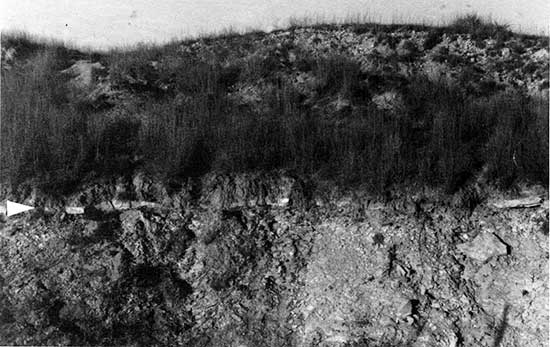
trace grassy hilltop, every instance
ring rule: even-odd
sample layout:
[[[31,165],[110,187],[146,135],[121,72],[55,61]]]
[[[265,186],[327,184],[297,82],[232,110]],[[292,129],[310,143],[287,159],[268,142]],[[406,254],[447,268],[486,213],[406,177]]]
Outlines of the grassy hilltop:
[[[548,38],[512,33],[506,26],[487,22],[475,16],[466,16],[445,27],[364,24],[297,26],[270,33],[229,34],[156,46],[143,46],[106,52],[80,51],[52,41],[42,40],[20,33],[2,33],[2,85],[1,158],[3,179],[15,184],[38,176],[41,181],[65,183],[88,176],[125,174],[137,168],[166,177],[195,176],[211,171],[246,171],[286,169],[301,175],[318,177],[348,184],[362,183],[378,191],[400,182],[427,183],[453,190],[483,172],[484,179],[505,186],[521,181],[546,183],[548,175]]]

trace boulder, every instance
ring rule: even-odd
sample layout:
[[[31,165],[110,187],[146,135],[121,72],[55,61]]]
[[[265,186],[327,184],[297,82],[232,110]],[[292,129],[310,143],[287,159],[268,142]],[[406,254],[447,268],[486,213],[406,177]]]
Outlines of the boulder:
[[[443,63],[431,60],[429,60],[422,65],[422,72],[427,76],[429,80],[433,82],[438,82],[447,79],[449,75],[449,69],[448,65]]]
[[[511,57],[512,52],[510,48],[506,47],[502,49],[501,52],[502,57],[506,59],[507,58]]]
[[[161,202],[168,201],[169,197],[165,187],[161,182],[150,177],[141,172],[137,172],[132,179],[132,185],[134,189],[134,192],[138,201],[144,201]]]
[[[396,52],[387,44],[384,44],[376,46],[375,51],[380,55],[385,58],[392,56]]]
[[[389,111],[397,111],[403,107],[403,101],[401,95],[396,92],[392,91],[388,91],[378,95],[375,95],[372,99],[372,101],[379,109]]]
[[[111,84],[107,76],[107,70],[100,62],[92,62],[88,60],[79,60],[69,68],[61,71],[61,74],[69,77],[67,84],[68,90],[67,97],[74,102],[81,102],[89,104],[96,108],[103,106],[117,94],[112,88]]]
[[[396,52],[398,56],[405,58],[410,58],[414,57],[414,55],[418,53],[418,48],[416,44],[413,41],[409,40],[401,40],[396,49]]]
[[[549,57],[549,52],[548,50],[543,48],[537,51],[532,54],[532,59],[536,61],[541,61],[547,63],[548,63]]]
[[[497,236],[492,233],[482,233],[470,242],[461,244],[457,246],[457,249],[469,257],[480,262],[484,262],[495,256],[503,255],[507,255],[507,245],[502,242]]]
[[[530,196],[532,197],[527,197],[516,199],[497,201],[492,204],[497,208],[502,209],[525,208],[530,208],[540,206],[542,202],[541,198],[537,196]]]
[[[69,214],[70,215],[77,215],[84,214],[84,207],[74,206],[66,206],[65,209],[65,213]]]
[[[351,111],[351,104],[350,100],[340,95],[339,95],[337,99],[332,102],[331,101],[331,105],[336,112],[338,113],[347,112]]]
[[[16,51],[14,47],[6,48],[2,47],[1,52],[1,64],[3,69],[10,69],[15,59],[16,53]]]
[[[76,88],[83,89],[93,87],[95,83],[99,77],[105,69],[105,68],[101,63],[97,62],[93,63],[88,60],[79,60],[70,67],[60,72],[65,75],[71,76],[70,84]]]

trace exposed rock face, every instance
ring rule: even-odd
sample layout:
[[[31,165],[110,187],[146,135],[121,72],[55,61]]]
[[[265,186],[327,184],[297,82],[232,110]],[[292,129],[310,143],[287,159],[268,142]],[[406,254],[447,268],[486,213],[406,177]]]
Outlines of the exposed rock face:
[[[524,208],[537,207],[542,203],[542,199],[536,196],[530,196],[524,198],[516,199],[501,201],[494,202],[494,206],[498,208]]]
[[[396,92],[389,91],[379,95],[375,95],[372,99],[373,103],[380,109],[388,111],[392,111],[394,112],[398,111],[404,107],[402,97]]]
[[[301,307],[305,318],[303,330],[304,346],[321,341],[328,346],[359,341],[377,345],[448,346],[462,344],[467,346],[482,345],[492,346],[502,333],[502,345],[547,344],[532,328],[515,329],[547,312],[547,304],[539,302],[536,309],[521,298],[522,293],[532,295],[530,288],[537,287],[535,296],[546,297],[549,289],[540,287],[547,279],[547,271],[537,270],[539,265],[547,263],[545,236],[536,224],[532,224],[533,229],[525,228],[524,221],[542,218],[548,211],[543,209],[494,215],[491,210],[481,205],[470,218],[466,213],[445,208],[434,202],[426,202],[419,215],[413,216],[406,209],[385,207],[381,210],[363,210],[360,220],[351,219],[352,214],[336,214],[317,227],[317,235],[305,276],[304,299]],[[467,249],[475,259],[461,258],[462,248],[459,242],[474,232],[482,233],[469,244]],[[502,241],[488,232],[494,227],[511,247],[510,255]],[[522,312],[526,315],[510,324],[512,312]],[[531,264],[523,257],[539,257],[543,263]],[[488,332],[489,326],[496,326],[495,331]],[[498,275],[488,272],[496,268]],[[478,305],[482,306],[486,313],[477,309]],[[535,241],[520,241],[532,237]],[[522,245],[516,250],[513,245]],[[504,285],[511,280],[514,284]]]
[[[211,174],[204,178],[202,184],[205,194],[202,200],[205,205],[212,206],[218,209],[227,209],[247,207],[257,207],[266,206],[285,207],[302,203],[304,198],[304,190],[303,183],[298,179],[285,175],[223,175]]]
[[[71,82],[75,88],[80,89],[86,89],[92,87],[97,80],[101,71],[105,70],[105,67],[98,62],[92,63],[91,61],[83,60],[79,60],[67,69],[61,71],[62,74],[66,74],[72,77]]]
[[[3,69],[10,69],[11,65],[14,61],[16,56],[16,50],[14,47],[10,47],[6,49],[5,47],[2,47],[1,52],[1,64]]]
[[[365,32],[355,32],[353,26],[337,28],[326,29],[316,28],[299,28],[288,31],[278,31],[263,35],[251,43],[250,37],[239,37],[210,41],[199,41],[181,46],[182,53],[194,55],[206,60],[218,54],[230,55],[227,59],[248,59],[252,56],[264,58],[273,56],[282,67],[292,70],[301,70],[298,66],[301,60],[290,57],[300,57],[306,52],[315,56],[328,56],[338,54],[351,57],[359,63],[365,73],[380,71],[400,75],[410,75],[417,71],[431,70],[434,64],[442,64],[438,71],[444,71],[443,77],[451,81],[455,80],[466,70],[470,73],[475,73],[479,82],[488,78],[496,84],[516,88],[523,88],[532,93],[548,89],[548,69],[549,65],[547,41],[530,38],[512,37],[507,41],[497,43],[493,38],[477,42],[467,35],[442,34],[433,45],[429,45],[430,35],[427,31],[404,30],[382,35],[370,29]]]
[[[468,243],[458,245],[457,249],[471,258],[482,262],[486,261],[492,257],[507,254],[507,247],[498,237],[491,233],[484,233],[479,235],[472,241]]]
[[[100,62],[93,62],[86,60],[79,60],[67,69],[61,71],[61,74],[71,77],[68,82],[69,92],[69,97],[74,101],[85,102],[90,104],[95,107],[100,107],[116,94],[107,78],[107,70]]]
[[[297,178],[283,174],[211,175],[173,188],[140,173],[131,178],[85,185],[65,201],[83,208],[86,213],[66,215],[62,206],[57,213],[44,214],[39,205],[34,213],[9,219],[1,233],[0,244],[0,341],[4,344],[97,344],[104,345],[277,346],[364,346],[546,346],[548,341],[548,205],[544,203],[530,208],[499,209],[489,202],[470,208],[453,207],[449,199],[436,194],[412,194],[380,200],[357,191],[352,194],[323,189],[313,191]],[[102,202],[110,202],[111,209],[98,209]]]
[[[65,212],[70,215],[73,215],[84,214],[84,209],[83,207],[75,206],[66,206],[65,208]]]

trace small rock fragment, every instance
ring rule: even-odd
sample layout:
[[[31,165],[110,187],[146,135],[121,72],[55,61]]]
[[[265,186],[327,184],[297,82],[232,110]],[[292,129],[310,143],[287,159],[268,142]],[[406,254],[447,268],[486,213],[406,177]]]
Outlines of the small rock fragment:
[[[408,300],[405,304],[400,307],[399,312],[399,318],[404,319],[412,315],[413,307],[412,300]]]
[[[483,262],[494,256],[503,255],[507,255],[507,247],[498,237],[491,233],[485,233],[479,235],[473,240],[470,242],[461,244],[457,246],[458,250],[466,255],[471,258]]]
[[[495,202],[493,205],[498,208],[504,209],[519,208],[528,208],[535,207],[539,206],[542,202],[541,198],[537,196],[533,197],[529,197],[517,199]]]
[[[66,206],[65,208],[65,212],[70,215],[77,215],[84,214],[84,207],[70,206]]]
[[[401,95],[396,92],[390,91],[377,95],[373,96],[372,101],[379,109],[389,111],[397,111],[403,107],[403,100]]]
[[[502,49],[501,52],[503,58],[509,58],[511,55],[511,49],[507,47],[506,47]]]
[[[533,53],[532,58],[537,61],[540,61],[547,62],[549,57],[549,52],[548,50],[543,48]]]
[[[404,57],[412,57],[418,50],[415,43],[413,41],[409,40],[402,40],[398,45],[397,49],[396,47],[396,52],[399,56]]]

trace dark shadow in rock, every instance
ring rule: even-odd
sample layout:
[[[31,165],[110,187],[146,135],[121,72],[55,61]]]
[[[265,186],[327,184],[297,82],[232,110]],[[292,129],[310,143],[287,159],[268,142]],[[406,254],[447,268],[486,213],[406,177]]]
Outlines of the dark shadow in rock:
[[[416,299],[412,299],[414,300],[411,300],[411,306],[412,304],[411,313],[413,315],[419,315],[419,311],[420,301]]]
[[[162,279],[162,275],[163,271],[159,267],[146,265],[139,265],[134,268],[132,273],[132,277],[134,284],[138,287],[150,287],[158,285]]]
[[[56,325],[60,322],[60,318],[59,316],[60,312],[64,305],[64,303],[60,300],[58,299],[53,301],[50,305],[47,310],[47,314],[51,322],[55,325]]]
[[[15,322],[16,320],[12,312],[12,308],[7,296],[4,295],[1,290],[3,286],[3,280],[1,276],[0,279],[0,330],[3,324],[9,324]]]
[[[373,245],[376,246],[376,245],[383,246],[384,244],[384,235],[380,233],[376,233],[373,238]]]
[[[61,312],[65,305],[63,301],[59,299],[55,299],[49,306],[47,309],[47,314],[51,325],[58,327],[60,331],[64,332],[70,336],[72,341],[82,341],[87,340],[88,342],[92,342],[85,332],[76,324],[74,320],[70,320],[62,316]]]
[[[98,243],[102,241],[108,241],[113,242],[116,238],[116,231],[119,226],[117,219],[108,219],[110,220],[105,220],[98,224],[98,226],[91,235],[82,235],[82,231],[77,230],[72,232],[67,238],[66,241],[69,245],[74,246],[86,247],[86,246]]]
[[[512,247],[499,236],[498,234],[494,233],[494,236],[501,242],[506,246],[506,254],[509,255],[512,253]]]
[[[198,140],[191,149],[189,156],[186,160],[182,160],[180,167],[180,175],[187,177],[198,177],[207,173],[211,168],[212,161],[213,155],[212,151],[206,143],[202,140]]]
[[[220,291],[229,287],[230,285],[231,276],[226,274],[224,274],[212,279],[211,278],[210,284],[209,282],[210,287],[216,291]]]
[[[120,213],[119,211],[107,212],[100,210],[93,206],[87,206],[89,207],[85,207],[84,215],[86,219],[97,221],[103,221],[114,218],[117,218]]]
[[[246,224],[244,215],[243,214],[242,210],[238,209],[228,209],[226,210],[222,210],[222,220],[228,220],[232,219],[236,221],[241,227],[246,228]]]
[[[495,340],[493,346],[494,347],[499,347],[504,337],[504,335],[505,331],[508,326],[507,320],[507,316],[509,311],[510,305],[506,304],[504,308],[502,317],[501,321],[499,325],[496,329],[496,333]]]
[[[191,285],[186,281],[180,278],[176,272],[171,270],[170,274],[170,278],[172,283],[176,288],[178,292],[180,297],[184,298],[192,294],[193,293],[193,289]]]

